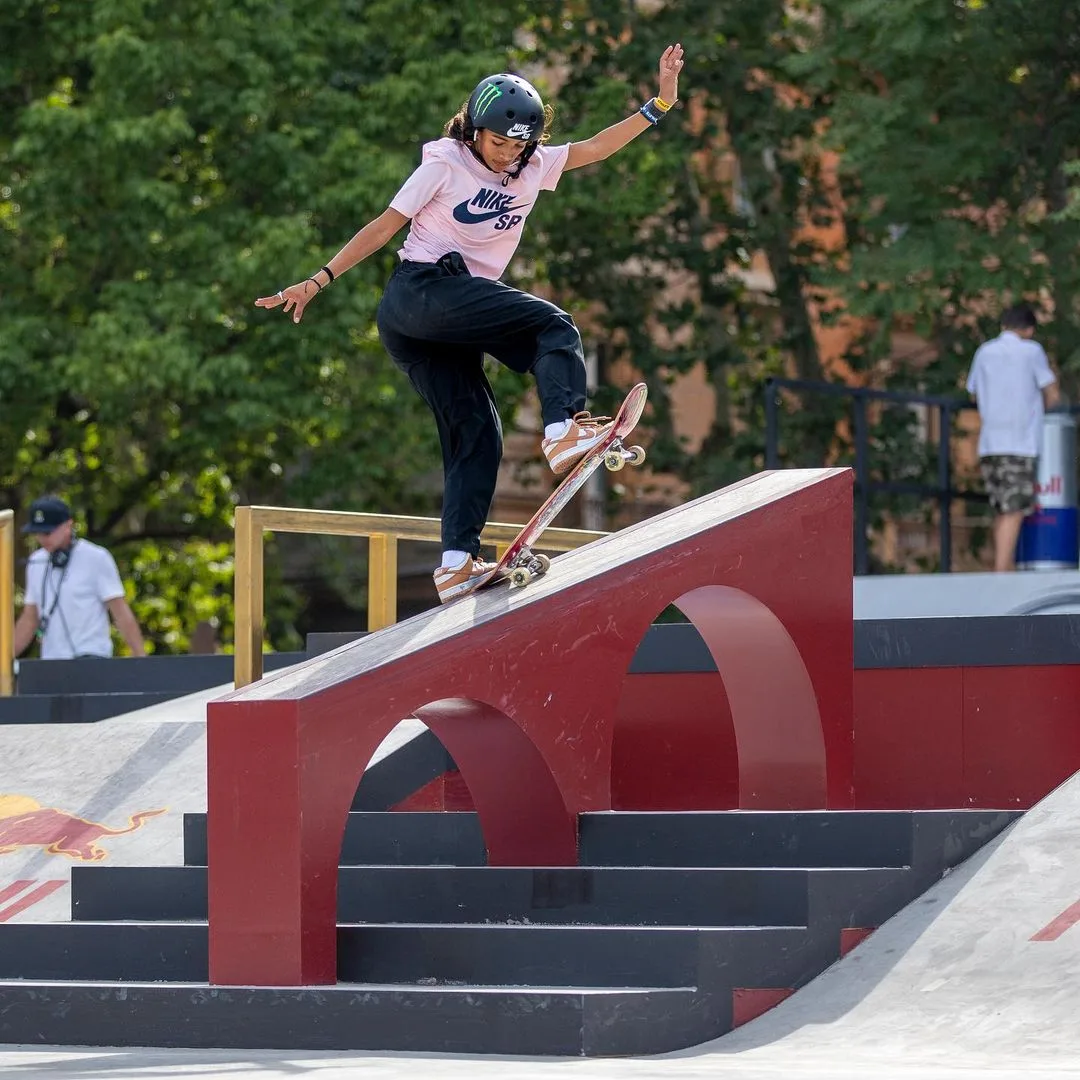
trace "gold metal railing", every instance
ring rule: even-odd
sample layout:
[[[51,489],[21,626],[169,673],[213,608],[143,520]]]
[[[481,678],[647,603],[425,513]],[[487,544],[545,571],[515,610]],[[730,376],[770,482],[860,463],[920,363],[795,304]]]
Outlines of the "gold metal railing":
[[[264,566],[264,535],[265,531],[365,537],[369,540],[368,630],[377,630],[397,621],[397,545],[399,540],[440,542],[440,521],[430,518],[245,505],[236,509],[234,526],[235,544],[235,637],[234,682],[237,689],[260,679],[263,674]],[[608,534],[602,532],[568,529],[547,529],[538,548],[547,551],[568,551]],[[521,525],[489,523],[481,537],[482,544],[495,547],[496,556],[500,558],[521,530]]]
[[[13,655],[14,629],[14,549],[15,543],[14,510],[8,509],[0,512],[0,696],[11,696],[14,690]]]

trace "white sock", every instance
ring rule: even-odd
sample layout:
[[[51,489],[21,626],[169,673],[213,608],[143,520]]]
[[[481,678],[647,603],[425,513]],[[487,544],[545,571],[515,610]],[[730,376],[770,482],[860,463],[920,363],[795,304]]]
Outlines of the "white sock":
[[[555,439],[563,437],[569,431],[571,420],[567,419],[562,421],[546,425],[545,430],[545,437],[549,439]]]
[[[456,550],[443,551],[441,568],[456,569],[461,569],[469,556],[467,552]]]

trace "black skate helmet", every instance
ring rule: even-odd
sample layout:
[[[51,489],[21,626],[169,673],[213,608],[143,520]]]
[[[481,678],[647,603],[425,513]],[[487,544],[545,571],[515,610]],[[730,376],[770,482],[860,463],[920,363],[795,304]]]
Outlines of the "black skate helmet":
[[[501,136],[526,142],[537,142],[543,131],[545,119],[543,102],[537,90],[527,81],[510,73],[500,73],[484,78],[470,96],[468,103],[468,117],[475,129],[487,129]]]

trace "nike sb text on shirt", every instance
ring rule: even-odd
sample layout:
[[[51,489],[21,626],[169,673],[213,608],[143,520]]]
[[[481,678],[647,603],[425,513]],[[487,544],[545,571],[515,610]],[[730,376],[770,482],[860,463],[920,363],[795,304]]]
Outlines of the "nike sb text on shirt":
[[[501,177],[484,167],[464,145],[447,137],[424,145],[422,162],[391,201],[391,207],[412,219],[409,230],[399,254],[402,259],[432,263],[451,251],[460,251],[471,274],[497,280],[505,270],[518,245],[522,227],[541,190],[555,190],[565,166],[570,144],[538,147],[520,176],[503,185]]]
[[[524,208],[515,202],[515,196],[504,194],[482,187],[472,200],[465,200],[454,207],[453,218],[463,224],[475,224],[500,219],[493,227],[497,230],[512,229],[523,220],[523,215],[512,212]]]

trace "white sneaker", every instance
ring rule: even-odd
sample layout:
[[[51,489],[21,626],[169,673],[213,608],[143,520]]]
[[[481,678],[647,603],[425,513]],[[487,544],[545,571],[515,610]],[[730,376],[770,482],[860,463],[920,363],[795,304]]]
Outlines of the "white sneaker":
[[[572,419],[566,434],[557,438],[544,438],[542,445],[542,449],[553,472],[558,475],[568,472],[594,447],[600,443],[609,433],[615,421],[610,417],[593,417],[589,412],[578,412]]]
[[[465,562],[458,568],[439,567],[433,572],[433,577],[440,601],[444,603],[461,597],[491,579],[498,564],[485,562],[467,556]]]

